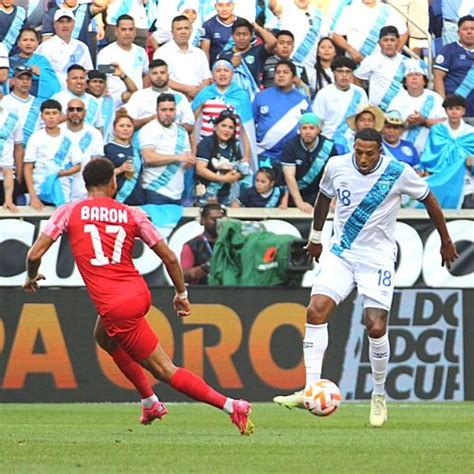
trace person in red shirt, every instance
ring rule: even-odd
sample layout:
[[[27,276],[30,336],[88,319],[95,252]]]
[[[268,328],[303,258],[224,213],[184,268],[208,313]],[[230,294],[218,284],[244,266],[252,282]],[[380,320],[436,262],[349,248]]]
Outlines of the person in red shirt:
[[[113,164],[108,160],[99,158],[89,162],[84,168],[83,175],[89,198],[62,206],[53,213],[43,231],[28,252],[27,261],[27,278],[23,288],[29,292],[36,292],[45,276],[38,272],[42,257],[58,238],[64,233],[68,234],[73,255],[88,291],[99,313],[95,334],[100,345],[109,352],[120,369],[132,382],[140,393],[143,401],[152,402],[148,408],[144,403],[140,420],[141,424],[149,424],[155,419],[161,419],[168,411],[165,405],[158,400],[146,378],[142,368],[148,369],[153,376],[193,399],[210,404],[229,414],[231,420],[243,435],[250,435],[253,431],[253,424],[249,418],[251,407],[247,401],[231,399],[214,390],[202,379],[186,369],[175,366],[163,349],[156,335],[145,317],[151,305],[151,295],[145,281],[133,265],[132,256],[135,237],[142,239],[163,261],[176,289],[173,305],[176,314],[182,317],[191,315],[191,307],[185,285],[182,269],[176,256],[141,210],[128,207],[113,199],[117,189]]]

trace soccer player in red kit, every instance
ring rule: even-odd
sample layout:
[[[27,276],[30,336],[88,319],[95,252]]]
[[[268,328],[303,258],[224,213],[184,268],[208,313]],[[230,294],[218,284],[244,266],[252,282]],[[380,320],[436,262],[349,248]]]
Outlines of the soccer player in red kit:
[[[38,289],[38,282],[46,277],[38,273],[42,256],[64,232],[68,234],[73,256],[99,314],[95,332],[99,344],[107,350],[122,371],[138,389],[143,399],[154,395],[141,366],[149,370],[153,376],[193,399],[210,404],[228,413],[233,424],[237,426],[241,434],[250,435],[253,431],[253,424],[249,418],[251,406],[247,401],[231,399],[214,390],[202,379],[188,370],[175,366],[165,352],[145,317],[151,305],[151,296],[145,281],[133,265],[132,256],[135,238],[139,237],[161,258],[177,290],[172,304],[178,316],[187,316],[192,314],[181,267],[176,257],[141,210],[128,207],[113,199],[117,190],[113,164],[108,160],[99,158],[91,161],[84,168],[83,175],[88,193],[87,199],[67,204],[57,209],[50,218],[45,228],[28,252],[27,261],[27,279],[24,285],[26,291],[33,292]],[[140,421],[145,425],[166,415],[168,409],[157,398],[149,409],[145,405]]]

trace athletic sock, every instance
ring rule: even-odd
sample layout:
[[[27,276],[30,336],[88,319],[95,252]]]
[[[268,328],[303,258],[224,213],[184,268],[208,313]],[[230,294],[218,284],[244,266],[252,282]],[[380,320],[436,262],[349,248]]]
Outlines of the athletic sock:
[[[170,380],[170,386],[180,392],[195,400],[209,404],[223,410],[228,398],[213,389],[201,378],[188,370],[183,368],[178,368],[177,370]]]
[[[120,370],[135,387],[139,393],[142,400],[151,397],[154,393],[150,383],[146,376],[143,368],[135,361],[118,345],[115,350],[111,355],[114,361]]]
[[[154,403],[158,402],[159,400],[156,394],[154,394],[149,397],[142,399],[141,400],[143,406],[148,409],[152,407]]]
[[[307,323],[303,343],[304,360],[306,371],[306,386],[320,379],[321,377],[323,358],[328,345],[328,334],[327,323],[319,325],[315,325]]]
[[[390,354],[390,349],[388,335],[387,333],[381,337],[376,339],[374,338],[368,337],[369,341],[369,357],[371,365],[374,389],[373,390],[373,394],[379,395],[383,395],[385,391],[385,385]]]

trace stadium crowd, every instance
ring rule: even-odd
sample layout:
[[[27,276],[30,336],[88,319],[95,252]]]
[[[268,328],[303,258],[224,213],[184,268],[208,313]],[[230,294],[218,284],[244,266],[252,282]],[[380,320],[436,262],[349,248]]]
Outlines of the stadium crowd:
[[[105,157],[113,162],[119,186],[117,200],[148,209],[165,205],[202,206],[211,202],[234,207],[296,207],[310,215],[325,165],[332,156],[351,152],[355,133],[367,127],[383,132],[383,153],[412,166],[428,183],[444,208],[474,208],[474,8],[472,0],[392,0],[390,4],[377,0],[75,0],[0,0],[0,203],[15,213],[19,204],[39,209],[46,205],[56,206],[87,196],[80,170],[93,158]],[[436,38],[430,50],[426,32]],[[409,14],[410,23],[398,11]],[[417,206],[407,199],[405,206]]]

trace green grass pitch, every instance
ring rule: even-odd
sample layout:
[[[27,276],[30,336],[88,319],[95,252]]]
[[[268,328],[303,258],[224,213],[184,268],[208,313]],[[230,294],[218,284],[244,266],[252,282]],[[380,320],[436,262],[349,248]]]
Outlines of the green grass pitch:
[[[257,428],[253,437],[241,437],[225,415],[214,409],[200,404],[169,404],[170,412],[164,420],[145,427],[138,424],[139,404],[0,404],[0,473],[27,472],[31,473],[108,472],[158,472],[253,473],[257,472],[352,473],[474,473],[474,402],[433,404],[389,404],[389,421],[381,430],[368,427],[368,403],[346,403],[331,417],[317,418],[302,410],[288,410],[269,403],[254,403],[252,417]]]

